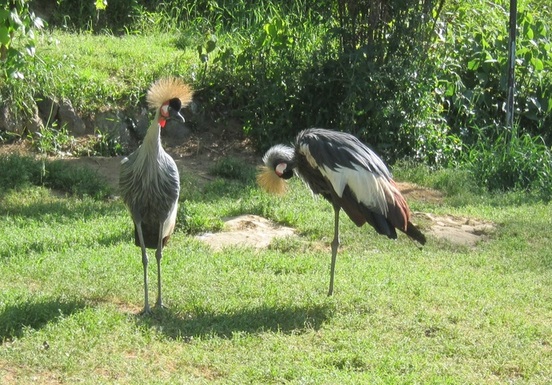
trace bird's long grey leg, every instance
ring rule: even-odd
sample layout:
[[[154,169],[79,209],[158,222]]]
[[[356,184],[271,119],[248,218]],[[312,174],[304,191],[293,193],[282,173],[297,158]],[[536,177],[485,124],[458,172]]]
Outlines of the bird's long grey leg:
[[[161,261],[162,257],[163,239],[163,228],[165,223],[161,222],[159,230],[159,237],[156,252],[158,283],[158,294],[156,303],[155,307],[163,307],[162,296],[161,273]]]
[[[150,313],[149,301],[148,292],[148,258],[144,241],[142,229],[140,220],[134,223],[135,224],[138,237],[141,248],[142,256],[142,260],[144,276],[144,308],[142,312],[144,314]]]
[[[330,283],[329,287],[328,296],[331,296],[333,293],[334,280],[335,268],[337,253],[338,248],[339,244],[339,219],[340,207],[334,205],[334,211],[335,215],[334,224],[334,237],[331,244],[332,253],[331,262]]]

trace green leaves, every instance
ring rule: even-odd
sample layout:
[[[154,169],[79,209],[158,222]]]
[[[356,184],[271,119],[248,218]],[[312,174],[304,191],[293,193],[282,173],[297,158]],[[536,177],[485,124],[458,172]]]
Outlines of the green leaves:
[[[212,34],[208,34],[206,37],[206,42],[202,45],[198,45],[197,48],[198,55],[201,62],[206,64],[208,62],[210,54],[214,52],[214,51],[217,47],[217,39],[216,35]]]
[[[5,26],[0,26],[0,45],[7,46],[9,45],[11,39],[8,28]]]
[[[294,41],[294,39],[289,30],[287,24],[283,19],[279,18],[275,18],[264,24],[263,28],[264,34],[261,34],[259,42],[261,46],[266,47],[277,50],[279,49],[283,49],[292,45]]]
[[[96,0],[95,3],[96,10],[106,10],[107,8],[107,4],[108,4],[107,0]]]
[[[17,0],[4,4],[0,10],[0,60],[4,65],[4,77],[23,78],[23,70],[25,66],[25,56],[34,56],[35,52],[35,38],[33,28],[40,29],[44,24],[42,20],[34,15],[30,10],[26,0]]]

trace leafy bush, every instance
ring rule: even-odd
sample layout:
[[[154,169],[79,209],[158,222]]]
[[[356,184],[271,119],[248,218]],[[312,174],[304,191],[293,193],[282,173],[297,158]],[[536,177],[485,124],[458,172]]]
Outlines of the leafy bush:
[[[34,30],[39,29],[43,27],[43,21],[34,14],[29,8],[28,0],[12,0],[3,4],[0,8],[0,63],[2,63],[2,80],[9,77],[18,78],[24,78],[22,70],[25,66],[27,57],[35,55],[35,37]]]
[[[498,4],[490,5],[477,0],[457,2],[446,14],[440,33],[443,44],[441,49],[436,50],[436,62],[440,68],[439,92],[447,121],[454,133],[459,136],[466,145],[470,146],[478,143],[482,137],[497,139],[501,134],[500,129],[505,120],[505,103],[507,95],[508,31],[507,27],[508,11]],[[539,15],[540,10],[536,8],[521,9],[518,13],[518,30],[516,54],[516,89],[515,100],[517,125],[521,131],[544,138],[546,143],[550,144],[552,137],[548,128],[552,123],[552,74],[546,69],[552,67],[552,47],[550,30]],[[483,133],[481,127],[487,128]]]
[[[199,53],[204,62],[212,61],[202,80],[207,100],[216,98],[218,104],[229,107],[243,122],[246,133],[262,151],[275,142],[288,141],[300,130],[312,126],[319,126],[347,131],[357,135],[378,149],[387,159],[392,160],[408,155],[423,161],[442,164],[456,155],[460,147],[456,137],[449,134],[445,122],[435,111],[440,109],[427,78],[434,79],[425,59],[425,37],[432,26],[425,12],[435,6],[431,1],[422,8],[415,1],[406,6],[401,2],[388,1],[381,4],[393,14],[387,17],[397,23],[393,26],[387,24],[374,26],[381,35],[374,42],[375,35],[368,36],[362,29],[351,31],[344,25],[338,25],[349,16],[343,13],[339,19],[335,13],[321,24],[314,14],[277,14],[249,28],[247,36],[241,36],[240,51],[224,47],[212,39],[200,47]],[[340,8],[338,12],[349,12],[361,24],[370,15],[356,12],[363,8],[375,12],[367,2],[355,11]],[[393,36],[391,43],[381,37],[386,34]]]
[[[545,145],[542,138],[532,136],[526,133],[520,136],[508,137],[508,130],[502,130],[503,134],[495,140],[482,140],[473,146],[467,151],[464,163],[473,173],[476,178],[490,191],[497,190],[503,191],[516,189],[525,190],[539,191],[544,199],[549,200],[552,196],[552,154],[549,147]]]

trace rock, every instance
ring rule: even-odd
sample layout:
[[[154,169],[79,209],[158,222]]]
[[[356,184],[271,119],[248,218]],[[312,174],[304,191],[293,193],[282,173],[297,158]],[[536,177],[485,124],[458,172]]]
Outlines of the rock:
[[[84,122],[76,113],[70,101],[65,99],[59,104],[58,119],[59,117],[61,127],[65,127],[69,133],[75,136],[83,136],[86,132],[86,127]]]
[[[132,148],[135,146],[132,142],[131,135],[129,131],[129,118],[125,117],[122,113],[111,111],[97,113],[95,116],[94,123],[94,127],[97,132],[95,133],[103,135],[119,143],[126,148]]]
[[[57,118],[59,107],[58,103],[54,100],[48,97],[38,97],[36,102],[40,116],[46,125],[51,125],[53,121]]]
[[[137,140],[141,141],[143,140],[145,136],[150,123],[150,122],[147,109],[142,109],[142,110],[135,126],[135,130],[134,134],[137,139]]]
[[[173,120],[169,120],[164,128],[161,132],[163,137],[170,138],[173,145],[177,145],[180,144],[189,137],[190,133],[190,129],[186,127],[185,123]]]
[[[25,127],[29,133],[34,134],[34,133],[42,131],[44,128],[44,124],[42,119],[39,113],[39,108],[35,105],[33,105],[33,113],[31,117],[27,120],[26,121]]]
[[[110,111],[105,112],[100,112],[95,115],[94,124],[95,129],[99,131],[103,134],[112,137],[118,137],[120,134],[120,127],[122,123],[121,119],[116,112]]]
[[[21,134],[17,129],[18,125],[16,121],[12,115],[10,110],[8,106],[4,104],[0,108],[0,131],[11,132]],[[23,128],[20,129],[23,131]]]

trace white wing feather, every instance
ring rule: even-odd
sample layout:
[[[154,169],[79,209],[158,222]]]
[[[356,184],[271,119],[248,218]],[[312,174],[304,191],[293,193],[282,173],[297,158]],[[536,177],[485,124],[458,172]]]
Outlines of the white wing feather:
[[[329,180],[338,196],[342,197],[345,187],[349,186],[350,190],[354,193],[358,202],[362,203],[367,207],[376,210],[386,216],[388,212],[388,203],[387,199],[391,199],[394,204],[393,186],[388,181],[386,176],[382,175],[377,175],[359,164],[354,164],[354,168],[351,168],[338,165],[335,169],[323,166],[320,167],[311,153],[308,143],[300,143],[300,151],[306,158],[308,162],[313,168],[317,169]]]
[[[387,196],[393,199],[393,195],[390,190],[390,186],[385,177],[376,175],[357,164],[354,169],[339,166],[335,170],[325,167],[319,167],[320,172],[329,180],[337,194],[342,197],[345,187],[348,186],[355,196],[358,202],[362,203],[367,207],[374,209],[387,216],[388,208]]]

